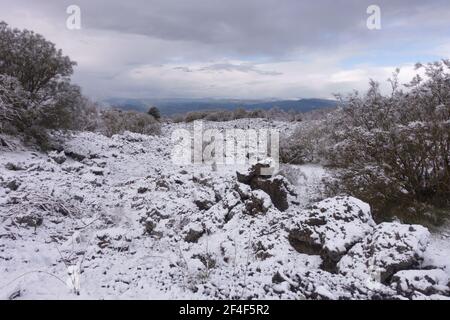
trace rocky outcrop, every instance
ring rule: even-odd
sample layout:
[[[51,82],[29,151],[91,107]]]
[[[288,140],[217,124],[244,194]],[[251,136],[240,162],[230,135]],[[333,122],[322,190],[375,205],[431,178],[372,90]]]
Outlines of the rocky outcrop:
[[[273,204],[278,210],[283,211],[287,210],[289,207],[288,198],[288,194],[294,195],[295,194],[291,187],[289,182],[282,176],[273,176],[263,175],[262,169],[270,168],[269,164],[262,163],[258,163],[253,166],[245,173],[237,172],[237,179],[239,182],[250,186],[252,190],[261,190],[269,195]]]
[[[353,197],[337,197],[326,199],[299,213],[288,226],[288,230],[289,234],[288,238],[290,243],[298,252],[313,255],[320,255],[323,261],[322,268],[329,271],[334,271],[336,264],[345,253],[356,243],[362,240],[365,236],[371,232],[375,224],[370,213],[370,209],[369,205]]]
[[[381,223],[375,228],[373,233],[370,234],[352,248],[341,260],[338,264],[338,272],[344,275],[355,277],[362,279],[367,279],[371,278],[378,282],[384,283],[388,283],[396,272],[402,270],[418,268],[423,260],[424,253],[429,241],[430,232],[425,228],[419,225],[408,225],[397,223]]]

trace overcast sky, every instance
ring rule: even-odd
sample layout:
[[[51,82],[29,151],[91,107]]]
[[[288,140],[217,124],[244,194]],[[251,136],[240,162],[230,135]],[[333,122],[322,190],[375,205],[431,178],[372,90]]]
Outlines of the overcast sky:
[[[414,62],[426,62],[450,57],[450,1],[386,0],[318,0],[312,1],[290,0],[62,0],[0,0],[0,19],[14,27],[31,29],[44,35],[78,63],[73,79],[82,87],[85,94],[98,99],[110,97],[149,98],[183,97],[188,98],[212,97],[223,98],[290,98],[313,97],[331,98],[333,93],[366,89],[369,77],[384,82],[396,67],[401,67],[401,79],[405,81],[412,75]],[[67,7],[73,4],[81,8],[81,30],[70,30],[66,27]],[[365,11],[372,3],[381,7],[381,30],[369,30],[366,24],[369,14]]]

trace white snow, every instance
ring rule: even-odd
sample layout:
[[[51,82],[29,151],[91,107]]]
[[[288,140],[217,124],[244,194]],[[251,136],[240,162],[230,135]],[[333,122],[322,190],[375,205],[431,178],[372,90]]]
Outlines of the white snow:
[[[171,131],[177,128],[192,128],[192,124],[172,124],[163,126],[162,135],[158,137],[127,133],[109,138],[95,133],[73,133],[63,148],[70,153],[61,165],[53,160],[57,155],[38,152],[16,145],[15,150],[0,150],[0,299],[31,299],[244,299],[365,298],[370,292],[359,279],[320,270],[321,257],[298,253],[289,243],[287,226],[294,224],[305,210],[320,197],[321,180],[327,173],[322,166],[292,166],[297,182],[294,187],[298,196],[286,212],[280,212],[272,204],[269,196],[260,190],[249,190],[248,186],[239,183],[240,191],[260,198],[267,209],[265,214],[251,216],[243,213],[244,205],[236,188],[236,170],[246,170],[244,165],[218,165],[216,170],[210,165],[176,165],[171,162]],[[279,128],[282,134],[289,134],[296,129],[291,123],[249,119],[220,123],[205,123],[206,127],[222,130],[236,128]],[[345,228],[346,239],[330,233],[324,243],[331,250],[346,251],[349,237],[352,244],[360,239],[360,228],[368,232],[373,228],[371,221],[365,226],[354,224],[339,225],[327,224],[332,229]],[[424,264],[439,264],[446,274],[450,274],[449,260],[450,248],[448,239],[437,241],[433,237],[429,249],[424,255]],[[324,202],[330,212],[345,210],[336,201]],[[350,199],[364,214],[370,211],[366,204],[356,199]],[[5,185],[13,180],[21,185],[13,191]],[[23,170],[9,170],[5,166],[11,162]],[[195,236],[193,242],[185,241],[190,230]],[[383,287],[387,295],[395,294],[390,287]],[[79,159],[69,152],[85,157]],[[277,272],[282,279],[275,281]],[[354,292],[355,285],[361,290]]]

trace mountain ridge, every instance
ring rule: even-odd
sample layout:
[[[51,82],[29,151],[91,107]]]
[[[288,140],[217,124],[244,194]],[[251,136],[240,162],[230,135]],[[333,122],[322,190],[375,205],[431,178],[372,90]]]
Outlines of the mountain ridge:
[[[210,110],[233,110],[239,108],[243,108],[247,110],[253,110],[258,109],[267,110],[273,108],[279,108],[285,111],[293,110],[299,112],[306,112],[319,109],[333,108],[337,106],[337,101],[328,99],[312,98],[294,99],[296,100],[281,99],[265,100],[251,99],[247,100],[241,99],[185,99],[181,98],[167,99],[139,99],[117,98],[110,98],[101,102],[106,105],[124,110],[132,110],[142,112],[146,112],[151,105],[159,108],[162,114],[167,116],[186,113],[191,111]]]

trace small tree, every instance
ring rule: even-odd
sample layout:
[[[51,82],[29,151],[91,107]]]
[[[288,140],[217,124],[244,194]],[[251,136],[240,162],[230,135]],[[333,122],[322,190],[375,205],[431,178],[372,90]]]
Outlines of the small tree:
[[[147,113],[152,116],[157,120],[160,120],[161,116],[160,111],[158,108],[153,106],[152,108],[151,106]]]

